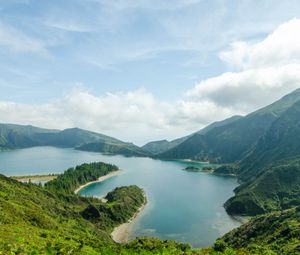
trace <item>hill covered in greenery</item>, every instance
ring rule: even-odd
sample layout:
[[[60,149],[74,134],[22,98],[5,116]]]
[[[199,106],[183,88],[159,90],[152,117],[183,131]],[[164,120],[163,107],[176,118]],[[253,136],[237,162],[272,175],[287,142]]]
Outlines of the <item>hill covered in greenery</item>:
[[[237,164],[236,163],[235,171],[239,179],[243,181],[243,184],[235,190],[235,196],[226,202],[225,207],[229,213],[255,215],[255,214],[284,209],[300,205],[300,117],[300,101],[289,108],[277,119],[260,139],[248,155]]]
[[[32,126],[28,126],[9,124],[0,124],[0,151],[5,150],[38,146],[52,146],[66,148],[75,148],[81,150],[100,152],[114,154],[120,154],[128,156],[148,156],[150,153],[131,143],[124,142],[112,137],[97,133],[77,128],[73,128],[62,130],[63,131],[57,130],[44,129]]]
[[[300,100],[282,114],[281,117],[276,120],[267,131],[261,138],[256,145],[248,155],[243,159],[239,163],[239,168],[237,172],[241,180],[246,180],[255,175],[260,173],[263,168],[279,160],[282,160],[298,156],[300,155],[300,145],[298,141],[300,141]]]
[[[296,206],[300,206],[300,157],[298,158],[288,159],[281,162],[276,162],[271,166],[264,169],[258,176],[236,188],[234,197],[230,198],[225,204],[226,210],[231,214],[236,214],[255,215],[273,211],[282,210]]]
[[[216,242],[217,246],[222,250],[229,246],[232,248],[242,250],[246,250],[251,254],[268,254],[295,255],[300,254],[300,206],[292,209],[270,213],[260,216],[254,218],[240,227],[228,233]]]

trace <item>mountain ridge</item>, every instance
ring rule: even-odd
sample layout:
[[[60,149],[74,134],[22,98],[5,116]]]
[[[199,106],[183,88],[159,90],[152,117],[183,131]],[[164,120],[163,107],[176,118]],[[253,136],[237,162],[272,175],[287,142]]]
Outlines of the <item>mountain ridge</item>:
[[[39,146],[52,146],[66,148],[75,148],[81,150],[85,150],[98,152],[102,152],[114,154],[120,154],[134,156],[147,156],[150,154],[132,143],[124,142],[118,139],[102,134],[78,128],[70,128],[62,130],[52,129],[45,129],[29,125],[5,124],[0,124],[0,150],[24,148]],[[93,143],[104,144],[106,149],[100,146],[94,146],[92,150],[88,146]]]

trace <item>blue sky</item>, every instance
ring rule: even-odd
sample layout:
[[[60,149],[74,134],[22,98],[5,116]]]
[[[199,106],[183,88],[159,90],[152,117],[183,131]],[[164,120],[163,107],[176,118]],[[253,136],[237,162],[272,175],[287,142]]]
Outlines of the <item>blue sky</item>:
[[[263,42],[284,23],[295,30],[290,33],[298,32],[298,26],[287,22],[299,17],[300,11],[300,1],[266,1],[240,0],[232,1],[176,0],[172,1],[158,0],[0,0],[0,116],[3,122],[13,122],[60,128],[75,125],[112,135],[141,144],[151,139],[174,138],[196,130],[213,121],[227,117],[233,114],[244,114],[278,98],[297,86],[284,86],[269,97],[269,101],[264,99],[258,100],[255,94],[245,99],[247,104],[218,105],[212,98],[209,89],[219,87],[210,83],[214,77],[221,77],[228,72],[239,73],[265,67],[259,66],[257,61],[251,66],[252,57],[241,51],[251,52]],[[299,60],[278,54],[278,58],[287,59],[284,63],[280,60],[280,67],[288,68],[288,73],[298,67],[285,67]],[[219,101],[244,101],[237,92],[231,93]],[[117,122],[124,128],[139,125],[138,129],[125,133],[116,127]],[[215,113],[205,117],[195,111]],[[11,105],[24,112],[17,111],[10,115],[8,111],[14,111]],[[70,105],[70,101],[75,104],[75,100],[81,100],[76,107]],[[100,118],[109,119],[107,124],[101,123]],[[63,112],[57,109],[58,105],[67,111]],[[211,103],[218,107],[211,111]],[[153,112],[153,106],[158,107],[157,112]],[[88,104],[80,108],[82,102]],[[287,33],[287,29],[282,32],[283,36]],[[105,113],[96,115],[96,111]],[[115,114],[115,118],[106,117]],[[146,118],[155,118],[152,122]],[[43,117],[47,112],[48,118]],[[45,109],[43,113],[38,109]]]

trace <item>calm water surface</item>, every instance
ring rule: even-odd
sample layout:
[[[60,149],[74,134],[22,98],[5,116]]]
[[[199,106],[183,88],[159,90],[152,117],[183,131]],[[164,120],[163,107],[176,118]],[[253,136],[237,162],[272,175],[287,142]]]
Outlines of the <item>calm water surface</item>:
[[[38,174],[59,173],[68,168],[86,162],[102,161],[115,164],[122,169],[123,173],[101,183],[92,184],[81,191],[82,195],[102,196],[116,187],[125,185],[136,184],[145,190],[148,201],[146,208],[137,220],[131,235],[131,239],[141,235],[154,236],[164,239],[171,239],[184,242],[188,242],[195,247],[204,247],[212,244],[214,240],[235,227],[239,226],[239,223],[226,214],[222,204],[233,194],[233,189],[237,186],[237,182],[234,178],[215,176],[208,173],[187,172],[182,169],[194,163],[155,160],[147,158],[141,158],[117,156],[109,156],[96,153],[49,147],[37,147],[26,149],[4,152],[0,152],[0,173],[7,175],[21,175]],[[204,166],[198,163],[198,167]]]

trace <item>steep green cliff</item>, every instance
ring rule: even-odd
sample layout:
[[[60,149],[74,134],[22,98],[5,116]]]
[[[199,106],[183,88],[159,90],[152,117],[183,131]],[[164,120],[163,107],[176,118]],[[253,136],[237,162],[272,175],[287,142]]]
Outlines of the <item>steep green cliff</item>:
[[[235,249],[244,250],[248,251],[251,254],[266,254],[295,255],[300,254],[300,207],[291,209],[272,213],[271,213],[256,217],[251,220],[247,223],[238,228],[233,230],[217,241],[218,247],[231,247]]]

